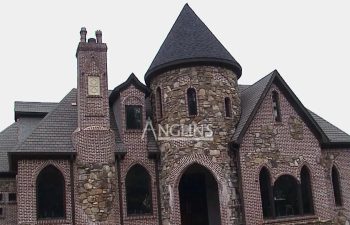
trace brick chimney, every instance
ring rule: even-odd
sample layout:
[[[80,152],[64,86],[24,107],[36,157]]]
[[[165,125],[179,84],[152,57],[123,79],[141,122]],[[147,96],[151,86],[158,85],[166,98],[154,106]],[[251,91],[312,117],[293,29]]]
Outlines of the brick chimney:
[[[110,128],[107,73],[107,45],[102,42],[102,31],[96,31],[96,38],[90,38],[86,41],[87,30],[83,27],[80,32],[80,41],[76,52],[77,62],[78,78],[77,87],[78,127],[73,134],[72,140],[76,153],[75,174],[77,187],[75,188],[76,192],[76,224],[92,224],[104,225],[117,224],[118,218],[115,214],[116,208],[116,181],[115,158],[114,153],[116,148],[114,132]],[[90,199],[93,195],[93,201]]]

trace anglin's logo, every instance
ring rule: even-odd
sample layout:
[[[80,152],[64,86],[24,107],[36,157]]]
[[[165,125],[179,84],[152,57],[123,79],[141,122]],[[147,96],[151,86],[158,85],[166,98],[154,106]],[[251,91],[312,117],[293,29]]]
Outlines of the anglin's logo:
[[[171,140],[182,141],[213,141],[213,132],[211,124],[200,124],[200,125],[192,123],[190,124],[167,124],[163,125],[159,124],[156,130],[154,127],[151,118],[148,118],[145,125],[142,136],[142,139],[144,139],[147,132],[150,131],[153,135],[156,140],[160,141],[164,140],[167,141]]]

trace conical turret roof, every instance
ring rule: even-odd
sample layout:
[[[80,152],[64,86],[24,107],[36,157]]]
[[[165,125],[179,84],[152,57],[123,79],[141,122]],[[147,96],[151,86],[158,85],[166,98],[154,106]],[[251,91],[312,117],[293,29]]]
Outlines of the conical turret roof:
[[[145,76],[145,80],[147,84],[153,76],[167,69],[185,65],[188,64],[204,64],[225,66],[231,69],[240,77],[242,72],[241,66],[239,64],[232,56],[195,13],[187,3],[181,12],[154,59]]]

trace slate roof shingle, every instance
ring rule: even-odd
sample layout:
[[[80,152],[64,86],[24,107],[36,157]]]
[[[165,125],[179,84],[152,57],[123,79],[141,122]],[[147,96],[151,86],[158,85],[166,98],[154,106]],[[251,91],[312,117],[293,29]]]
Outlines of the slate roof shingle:
[[[208,63],[218,65],[222,65],[231,68],[240,77],[242,72],[242,68],[239,64],[208,28],[195,13],[188,4],[186,4],[177,19],[159,50],[145,75],[146,84],[148,84],[151,77],[160,71],[170,67],[192,63]]]
[[[5,172],[9,171],[9,164],[8,159],[7,152],[11,151],[17,144],[18,142],[18,134],[17,136],[18,130],[18,123],[14,123],[8,127],[0,133],[0,172]]]

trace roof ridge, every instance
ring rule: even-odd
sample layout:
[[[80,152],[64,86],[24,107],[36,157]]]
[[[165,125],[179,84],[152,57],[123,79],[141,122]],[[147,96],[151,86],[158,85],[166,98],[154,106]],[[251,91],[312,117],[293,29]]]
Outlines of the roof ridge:
[[[56,106],[39,122],[26,138],[22,141],[17,144],[13,149],[18,149],[24,145],[24,144],[32,135],[38,128],[40,126],[50,118],[50,117],[57,109],[62,103],[63,105],[64,100],[66,100],[75,89],[76,88],[73,88],[62,98],[60,102],[58,102]]]

